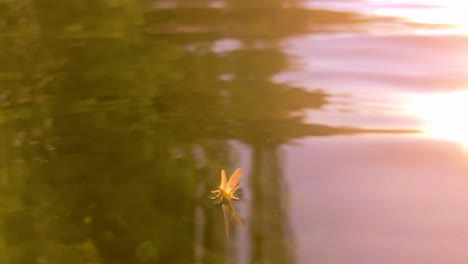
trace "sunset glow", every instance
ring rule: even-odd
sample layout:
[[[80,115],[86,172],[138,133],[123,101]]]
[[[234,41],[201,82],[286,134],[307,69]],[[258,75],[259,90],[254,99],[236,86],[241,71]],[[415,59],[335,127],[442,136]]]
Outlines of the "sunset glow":
[[[468,7],[468,2],[461,0],[448,0],[444,1],[438,0],[420,0],[418,1],[409,1],[408,4],[412,4],[424,6],[426,8],[403,8],[383,9],[376,12],[377,14],[391,16],[400,17],[408,21],[418,23],[440,25],[446,25],[452,27],[455,32],[464,34],[468,34],[468,16],[465,14]],[[376,0],[375,2],[380,2],[387,3],[387,0]]]
[[[465,121],[468,110],[468,91],[460,91],[458,92],[442,93],[426,95],[415,95],[408,103],[407,108],[411,115],[414,115],[422,120],[424,133],[429,136],[461,143],[465,146],[468,146],[468,122]]]

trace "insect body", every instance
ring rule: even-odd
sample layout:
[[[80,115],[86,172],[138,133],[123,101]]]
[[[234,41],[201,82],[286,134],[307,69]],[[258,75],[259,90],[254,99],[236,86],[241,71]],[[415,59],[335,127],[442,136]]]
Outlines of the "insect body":
[[[210,198],[215,200],[222,205],[225,227],[225,232],[227,237],[229,237],[229,215],[239,224],[244,225],[244,221],[238,214],[232,204],[231,200],[239,201],[239,197],[234,194],[243,186],[239,183],[242,176],[242,169],[238,167],[234,172],[231,177],[227,180],[225,171],[221,169],[221,182],[216,190],[210,191],[215,195]]]

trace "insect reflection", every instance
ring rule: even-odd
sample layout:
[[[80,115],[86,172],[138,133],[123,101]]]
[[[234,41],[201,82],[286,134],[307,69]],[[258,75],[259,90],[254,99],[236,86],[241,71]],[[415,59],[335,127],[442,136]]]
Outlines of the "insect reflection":
[[[231,200],[238,201],[240,197],[236,196],[236,191],[240,189],[243,186],[240,184],[240,180],[242,177],[242,169],[238,167],[227,181],[225,170],[221,170],[221,182],[216,190],[210,191],[215,195],[211,199],[215,200],[217,204],[221,204],[223,212],[225,228],[225,234],[229,239],[229,218],[232,218],[235,222],[239,224],[244,225],[244,221],[239,215],[232,204]]]

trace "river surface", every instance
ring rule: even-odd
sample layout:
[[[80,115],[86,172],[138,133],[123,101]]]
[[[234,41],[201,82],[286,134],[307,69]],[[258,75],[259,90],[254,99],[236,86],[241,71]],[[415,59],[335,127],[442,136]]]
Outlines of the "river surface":
[[[465,118],[468,111],[468,2],[451,0],[404,1],[400,0],[307,1],[285,0],[212,0],[111,1],[0,0],[0,264],[121,264],[132,263],[347,264],[468,264],[468,126]],[[246,226],[230,225],[230,236],[226,238],[222,208],[208,198],[220,183],[220,171],[224,168],[229,176],[237,168],[243,168],[241,199],[233,203]]]

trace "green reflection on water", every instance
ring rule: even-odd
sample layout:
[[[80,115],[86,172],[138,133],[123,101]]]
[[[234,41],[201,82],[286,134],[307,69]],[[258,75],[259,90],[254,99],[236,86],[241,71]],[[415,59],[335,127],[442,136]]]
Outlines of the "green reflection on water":
[[[69,1],[65,4],[54,0],[20,1],[0,1],[0,190],[0,263],[156,263],[219,263],[224,259],[232,261],[233,255],[225,255],[223,229],[218,210],[207,200],[207,192],[215,185],[219,169],[228,165],[231,159],[228,139],[237,139],[252,147],[253,174],[247,177],[252,186],[250,263],[292,263],[294,259],[291,249],[292,242],[281,184],[283,180],[278,150],[281,144],[306,135],[325,135],[357,132],[356,130],[304,124],[299,111],[308,108],[320,108],[326,103],[327,95],[320,90],[309,92],[296,87],[271,82],[271,77],[289,67],[288,59],[277,44],[284,38],[309,31],[310,23],[325,24],[334,21],[353,23],[362,21],[356,14],[305,10],[294,6],[295,1],[227,1],[222,9],[207,8],[207,1],[196,1],[198,8],[183,7],[168,9],[151,9],[153,3],[146,1]],[[242,44],[238,50],[216,53],[211,49],[218,39],[233,38]],[[193,211],[201,208],[205,221],[197,221]],[[202,239],[195,238],[196,228],[202,230]],[[194,254],[197,244],[201,244],[202,252]]]

